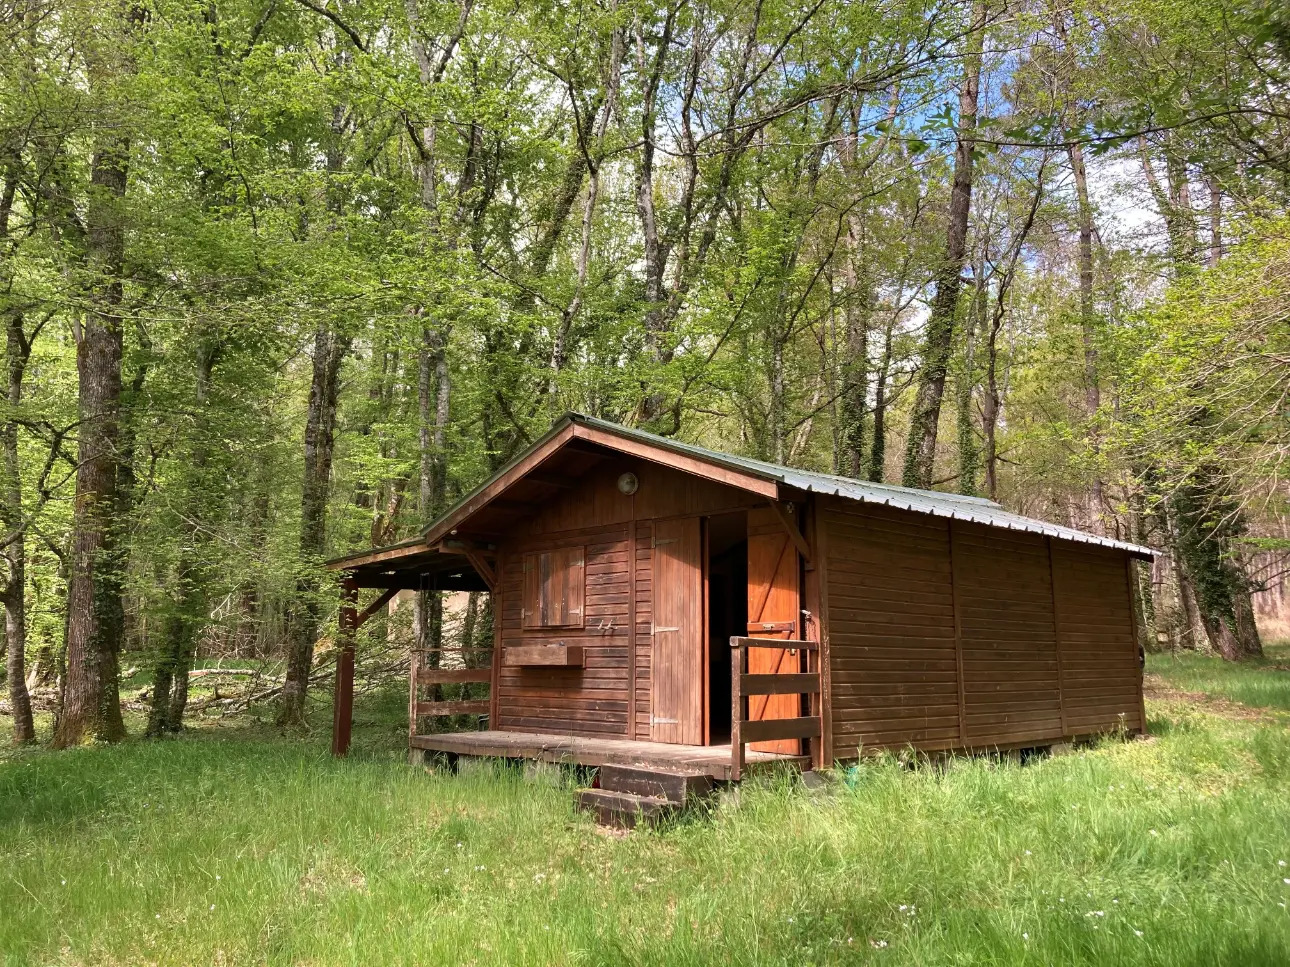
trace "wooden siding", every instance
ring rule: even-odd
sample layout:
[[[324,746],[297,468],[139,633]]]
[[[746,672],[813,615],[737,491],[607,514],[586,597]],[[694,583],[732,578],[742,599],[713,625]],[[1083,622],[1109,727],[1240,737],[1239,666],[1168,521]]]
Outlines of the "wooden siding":
[[[560,644],[583,646],[583,668],[509,666],[503,662],[498,668],[498,729],[568,732],[587,735],[626,736],[628,715],[629,565],[628,526],[618,524],[550,537],[545,546],[582,546],[585,555],[585,627],[564,630],[523,628],[521,616],[522,554],[537,549],[520,542],[503,553],[501,620],[502,648]]]
[[[651,677],[653,605],[652,556],[653,522],[642,522],[637,525],[635,550],[636,556],[635,677],[635,707],[634,738],[649,740],[651,728]]]
[[[914,746],[928,750],[1038,744],[1118,727],[1142,728],[1140,672],[1131,621],[1124,553],[828,498],[820,501],[817,526],[824,531],[833,756],[843,759],[867,748]]]
[[[653,578],[652,538],[655,520],[717,513],[764,504],[765,498],[633,458],[611,458],[515,526],[514,533],[499,543],[500,575],[498,642],[503,648],[563,642],[585,648],[583,668],[510,666],[496,663],[495,729],[648,740],[650,735]],[[524,628],[520,622],[524,555],[564,547],[585,548],[585,612],[583,628]],[[631,497],[617,491],[618,476],[629,471],[639,476],[639,490]]]
[[[1056,590],[1066,713],[1071,733],[1102,731],[1123,725],[1130,729],[1145,729],[1141,699],[1141,668],[1137,642],[1133,629],[1127,568],[1124,554],[1053,541],[1052,569]]]
[[[951,526],[956,599],[961,632],[964,716],[961,740],[970,745],[980,742],[1006,744],[1014,741],[1062,737],[1062,698],[1047,541],[1038,535],[1015,533],[955,522]]]
[[[953,744],[959,737],[959,701],[949,534],[944,520],[833,499],[823,501],[817,526],[826,530],[829,639],[832,703],[832,748],[835,757],[855,756],[859,747]]]

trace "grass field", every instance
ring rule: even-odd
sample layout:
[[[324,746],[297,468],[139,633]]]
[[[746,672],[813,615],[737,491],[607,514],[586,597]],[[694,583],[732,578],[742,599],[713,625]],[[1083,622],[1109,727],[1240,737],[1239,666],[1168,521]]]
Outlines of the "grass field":
[[[572,810],[569,788],[503,768],[447,776],[407,768],[399,744],[402,691],[360,703],[356,755],[342,763],[327,758],[324,708],[315,735],[290,739],[256,725],[201,730],[179,740],[0,758],[0,964],[853,964],[1286,964],[1290,956],[1290,725],[1276,688],[1256,689],[1249,676],[1290,677],[1273,669],[1231,669],[1209,659],[1153,659],[1151,671],[1180,689],[1265,697],[1265,721],[1215,713],[1201,700],[1151,701],[1151,741],[1107,741],[1093,749],[1019,765],[982,759],[910,771],[891,759],[864,764],[821,795],[788,780],[749,785],[711,814],[627,837],[606,835]]]
[[[1266,646],[1264,658],[1235,665],[1191,652],[1151,655],[1147,670],[1172,687],[1191,692],[1197,692],[1255,707],[1290,711],[1290,642],[1281,642]]]

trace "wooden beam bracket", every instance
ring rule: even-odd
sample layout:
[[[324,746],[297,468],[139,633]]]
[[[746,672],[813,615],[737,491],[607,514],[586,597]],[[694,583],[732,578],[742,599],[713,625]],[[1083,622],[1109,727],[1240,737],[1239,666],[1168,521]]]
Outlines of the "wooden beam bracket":
[[[471,547],[465,547],[462,552],[489,588],[490,593],[496,590],[497,584],[496,572],[479,551]]]
[[[360,613],[358,614],[355,625],[355,630],[361,627],[383,607],[398,594],[400,589],[396,588],[388,588]]]
[[[793,515],[780,500],[767,500],[789,537],[797,548],[803,559],[809,562],[812,558],[810,547],[797,524]]]

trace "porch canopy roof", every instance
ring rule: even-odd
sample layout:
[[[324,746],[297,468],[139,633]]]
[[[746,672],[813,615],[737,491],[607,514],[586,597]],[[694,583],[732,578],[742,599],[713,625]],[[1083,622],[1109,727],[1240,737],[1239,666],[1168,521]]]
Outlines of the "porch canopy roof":
[[[592,468],[617,454],[626,454],[776,500],[790,499],[806,491],[946,518],[969,521],[999,529],[1033,533],[1067,541],[1116,549],[1148,560],[1156,553],[1151,549],[1011,513],[989,499],[909,488],[802,470],[712,450],[573,412],[560,417],[545,435],[429,525],[421,535],[403,542],[328,561],[329,568],[345,572],[363,587],[457,590],[488,590],[493,582],[492,561],[498,540],[535,509],[571,487]]]

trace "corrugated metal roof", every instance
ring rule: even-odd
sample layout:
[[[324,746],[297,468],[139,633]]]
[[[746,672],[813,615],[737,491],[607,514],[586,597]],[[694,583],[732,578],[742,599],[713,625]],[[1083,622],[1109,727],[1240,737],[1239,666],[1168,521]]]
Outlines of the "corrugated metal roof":
[[[802,470],[713,450],[577,413],[569,413],[555,423],[553,432],[572,421],[645,442],[709,462],[756,475],[807,492],[828,494],[865,503],[877,504],[952,519],[968,521],[1002,529],[1038,534],[1055,538],[1116,549],[1151,558],[1156,552],[1148,548],[1011,513],[997,503],[987,499],[870,482],[828,474]]]

